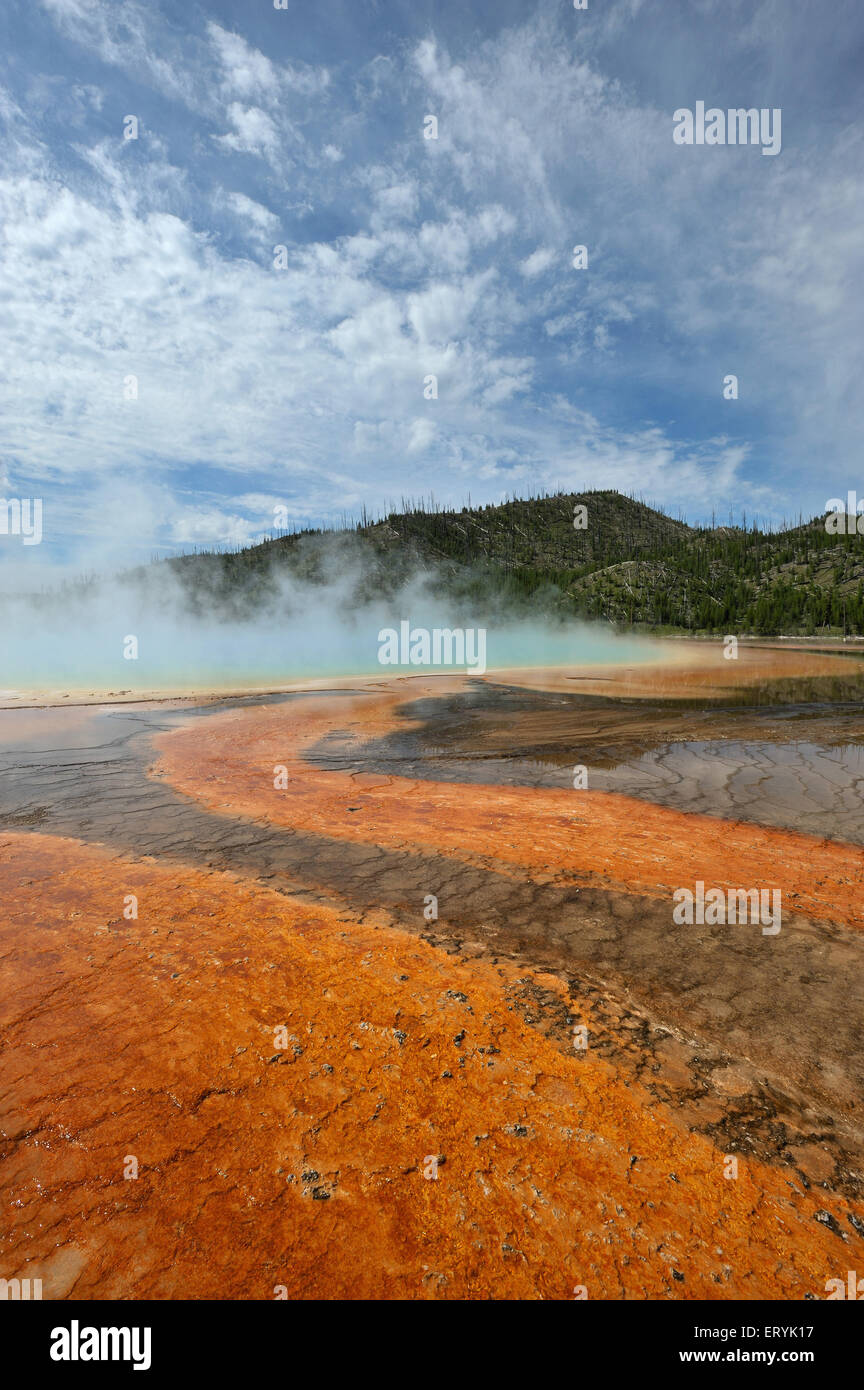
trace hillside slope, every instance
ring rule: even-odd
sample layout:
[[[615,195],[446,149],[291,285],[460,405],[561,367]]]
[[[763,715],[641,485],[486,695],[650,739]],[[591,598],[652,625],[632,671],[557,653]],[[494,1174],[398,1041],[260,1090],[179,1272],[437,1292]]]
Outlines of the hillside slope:
[[[698,529],[613,490],[600,490],[449,510],[420,505],[345,529],[280,535],[241,550],[187,554],[126,573],[116,583],[157,587],[161,575],[178,582],[185,605],[195,613],[245,617],[272,603],[302,608],[305,586],[334,586],[332,602],[349,608],[394,595],[420,576],[428,591],[447,603],[451,621],[459,614],[586,617],[622,626],[705,633],[824,635],[864,634],[864,537],[827,534],[822,518],[776,532],[733,526]],[[578,507],[585,508],[584,529],[573,525]],[[76,587],[81,594],[104,582],[94,579]]]

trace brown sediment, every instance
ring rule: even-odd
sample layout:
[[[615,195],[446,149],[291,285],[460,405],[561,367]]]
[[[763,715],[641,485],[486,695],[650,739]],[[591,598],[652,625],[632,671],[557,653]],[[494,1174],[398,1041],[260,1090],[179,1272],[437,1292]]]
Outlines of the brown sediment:
[[[345,840],[395,848],[414,846],[505,871],[567,876],[578,881],[656,898],[669,898],[673,889],[701,883],[724,890],[741,886],[780,890],[784,911],[855,927],[862,926],[861,896],[864,889],[864,855],[860,847],[820,840],[810,835],[684,813],[615,793],[420,781],[378,772],[332,771],[312,763],[306,755],[335,732],[359,743],[410,726],[396,714],[405,697],[403,682],[393,688],[346,697],[309,697],[299,704],[264,706],[215,714],[202,726],[160,734],[158,771],[177,788],[211,808]],[[412,682],[414,699],[432,688]]]
[[[734,1178],[721,1150],[677,1124],[646,1090],[589,1052],[568,1054],[523,1020],[517,1002],[527,989],[563,999],[557,977],[481,960],[463,962],[393,927],[385,916],[306,904],[229,875],[132,860],[72,841],[15,833],[0,840],[0,888],[6,908],[0,933],[2,1191],[8,1215],[0,1241],[0,1276],[43,1278],[45,1297],[271,1298],[281,1285],[291,1298],[569,1298],[582,1286],[590,1298],[822,1298],[827,1283],[864,1259],[860,1219],[842,1198],[800,1189],[780,1171],[741,1157]],[[123,916],[129,893],[137,897],[137,919]]]
[[[753,684],[793,680],[846,677],[861,667],[852,651],[840,649],[827,650],[791,644],[778,647],[770,644],[739,642],[734,658],[726,655],[727,649],[723,641],[696,641],[685,639],[667,639],[657,644],[666,656],[664,661],[587,667],[554,667],[509,668],[495,671],[495,679],[522,688],[641,699],[649,698],[709,700],[734,689]]]

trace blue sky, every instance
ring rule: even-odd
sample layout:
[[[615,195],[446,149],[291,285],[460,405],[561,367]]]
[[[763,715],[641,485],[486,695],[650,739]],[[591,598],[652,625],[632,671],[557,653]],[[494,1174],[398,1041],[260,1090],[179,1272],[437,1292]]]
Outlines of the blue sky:
[[[118,565],[197,546],[251,541],[270,531],[277,505],[300,527],[427,493],[456,506],[544,488],[620,487],[696,519],[811,515],[852,486],[863,492],[860,291],[864,258],[860,73],[864,12],[856,0],[688,0],[593,0],[580,12],[567,0],[292,0],[217,0],[206,6],[171,0],[4,0],[0,30],[0,219],[1,485],[5,496],[43,498],[43,544],[0,544],[2,578]],[[782,153],[769,159],[756,147],[675,146],[672,112],[701,100],[709,106],[782,108]],[[739,400],[723,400],[723,376],[739,376]],[[573,245],[588,246],[588,269],[572,268]],[[124,117],[137,117],[138,139],[124,140]],[[427,114],[438,118],[438,139],[423,139]],[[423,398],[428,375],[438,377],[438,399]],[[138,399],[124,399],[127,378],[136,377]],[[274,266],[274,246],[285,246],[285,268]]]

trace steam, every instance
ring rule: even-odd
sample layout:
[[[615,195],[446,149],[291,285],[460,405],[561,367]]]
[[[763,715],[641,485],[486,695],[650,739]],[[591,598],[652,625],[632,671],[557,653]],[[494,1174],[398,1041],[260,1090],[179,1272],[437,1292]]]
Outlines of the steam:
[[[413,628],[485,630],[487,667],[628,661],[643,659],[657,649],[645,640],[616,638],[607,627],[555,620],[552,594],[528,607],[503,600],[490,582],[485,588],[453,571],[420,564],[402,546],[375,550],[351,533],[280,540],[238,555],[187,556],[108,577],[84,581],[42,594],[0,598],[5,634],[0,657],[0,699],[24,695],[102,695],[268,689],[317,678],[418,673],[418,666],[380,665],[380,632],[409,622]],[[434,664],[425,670],[459,670],[467,667]]]

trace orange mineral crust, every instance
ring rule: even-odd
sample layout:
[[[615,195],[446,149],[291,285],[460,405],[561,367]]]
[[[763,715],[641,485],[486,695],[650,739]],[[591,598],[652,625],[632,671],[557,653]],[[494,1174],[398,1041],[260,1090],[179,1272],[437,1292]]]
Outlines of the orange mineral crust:
[[[308,905],[234,877],[113,857],[101,849],[39,835],[7,835],[0,843],[0,890],[7,906],[0,929],[0,1070],[3,1207],[0,1276],[43,1278],[45,1298],[386,1298],[571,1298],[579,1288],[590,1298],[823,1298],[827,1281],[864,1261],[864,1247],[841,1201],[801,1191],[778,1170],[740,1158],[737,1179],[724,1176],[724,1154],[674,1123],[663,1106],[591,1054],[563,1051],[522,1019],[510,1001],[517,977],[512,966],[461,962],[379,920],[354,921],[343,909]],[[824,1225],[826,1201],[846,1240]],[[556,979],[539,976],[543,989],[560,989]]]
[[[864,875],[864,854],[860,847],[823,841],[809,835],[680,812],[614,793],[424,781],[387,774],[329,770],[313,764],[306,755],[334,731],[355,740],[360,758],[363,742],[411,724],[397,716],[397,707],[436,688],[412,681],[409,688],[335,697],[307,696],[287,703],[223,712],[159,737],[159,772],[181,791],[208,806],[331,837],[395,848],[433,849],[470,862],[521,869],[530,875],[564,873],[623,891],[661,897],[699,881],[722,890],[742,886],[782,890],[783,913],[798,912],[814,920],[860,926]]]

